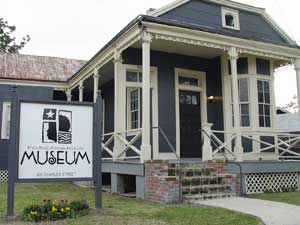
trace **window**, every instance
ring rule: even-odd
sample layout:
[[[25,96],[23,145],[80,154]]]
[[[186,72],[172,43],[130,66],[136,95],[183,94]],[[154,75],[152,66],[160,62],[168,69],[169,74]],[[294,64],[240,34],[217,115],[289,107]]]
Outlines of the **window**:
[[[270,89],[270,82],[268,81],[262,80],[258,80],[257,82],[258,96],[259,116],[259,126],[262,127],[271,127],[271,108]]]
[[[242,57],[238,59],[237,62],[237,73],[240,74],[248,74],[248,58],[246,57]],[[231,65],[229,60],[228,62],[228,69],[230,75],[231,73]]]
[[[239,91],[240,107],[241,125],[243,127],[250,127],[250,110],[249,91],[249,80],[246,78],[242,78],[244,79],[239,79]]]
[[[256,61],[256,66],[257,74],[262,75],[270,75],[271,71],[270,66],[270,61],[268,60],[261,59],[257,58]]]
[[[240,111],[240,119],[241,127],[250,127],[250,111],[249,88],[249,79],[247,78],[242,78],[238,80],[239,90]],[[234,128],[234,123],[233,104],[233,100],[232,91],[231,93],[231,97],[232,101],[231,105],[232,115],[232,125]]]
[[[225,22],[226,26],[234,27],[234,17],[230,14],[226,14],[225,17]]]
[[[1,139],[9,139],[10,135],[10,129],[11,111],[11,103],[9,102],[3,102],[2,119],[1,135]]]
[[[142,74],[141,72],[137,72],[127,71],[126,74],[126,81],[129,82],[137,82],[141,83],[142,81]]]
[[[140,128],[140,117],[141,99],[141,88],[128,88],[127,91],[127,100],[128,116],[128,121],[127,125],[129,130],[136,129]]]
[[[186,93],[181,93],[179,97],[180,104],[191,105],[197,105],[195,106],[199,105],[199,97],[195,95],[191,95]]]
[[[181,85],[194,86],[198,86],[198,80],[197,78],[193,78],[189,77],[179,76],[179,84]]]
[[[236,10],[231,9],[222,7],[222,25],[223,27],[236,30],[240,30],[239,16],[239,12]]]

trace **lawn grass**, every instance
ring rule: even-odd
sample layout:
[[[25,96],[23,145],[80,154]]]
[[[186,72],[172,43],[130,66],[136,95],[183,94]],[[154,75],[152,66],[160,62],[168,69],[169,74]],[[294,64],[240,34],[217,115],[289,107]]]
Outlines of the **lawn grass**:
[[[251,198],[265,200],[273,201],[286,203],[300,206],[300,192],[285,192],[283,193],[269,193],[259,194],[247,195],[248,198]]]
[[[103,203],[104,209],[98,211],[94,210],[88,215],[74,220],[66,220],[62,222],[49,222],[41,224],[58,225],[62,224],[69,225],[88,225],[99,224],[116,225],[121,224],[136,225],[158,225],[162,224],[195,225],[199,224],[204,225],[256,225],[260,224],[259,220],[254,217],[222,209],[218,209],[187,205],[167,205],[157,204],[141,200],[131,199],[105,193],[103,193]],[[42,184],[16,184],[15,199],[15,209],[18,215],[26,205],[46,199],[51,199],[55,200],[65,199],[72,200],[85,198],[94,206],[93,190],[80,188],[70,183],[44,183]],[[6,184],[0,184],[0,215],[4,216],[6,212]],[[13,225],[22,225],[27,224],[20,222],[14,222]],[[2,224],[4,222],[2,217]]]

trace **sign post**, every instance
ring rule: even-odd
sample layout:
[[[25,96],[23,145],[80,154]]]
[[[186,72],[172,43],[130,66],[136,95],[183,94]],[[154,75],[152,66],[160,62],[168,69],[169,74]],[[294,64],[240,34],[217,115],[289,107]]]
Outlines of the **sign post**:
[[[102,143],[101,145],[102,139],[102,129],[103,125],[102,123],[103,119],[102,110],[103,104],[101,100],[101,94],[99,93],[95,104],[94,113],[95,122],[94,127],[95,131],[94,132],[94,145],[95,152],[94,150],[95,156],[95,185],[96,188],[95,193],[95,208],[98,209],[102,208],[102,187],[101,189],[102,183],[102,168],[101,164],[102,156]]]
[[[17,163],[16,158],[17,134],[17,125],[18,121],[15,120],[18,118],[17,112],[18,112],[17,92],[16,87],[12,87],[12,93],[11,114],[11,118],[15,119],[11,121],[10,128],[10,139],[8,159],[8,179],[7,200],[7,215],[8,219],[13,219],[14,217],[14,194],[16,175],[16,167]],[[16,141],[11,141],[14,140]]]
[[[15,182],[50,182],[73,181],[91,181],[95,182],[96,186],[95,196],[96,208],[101,208],[101,147],[101,136],[102,126],[101,122],[102,104],[101,97],[99,96],[96,103],[87,103],[52,101],[51,102],[19,100],[15,89],[13,93],[11,121],[11,134],[9,154],[9,166],[8,199],[7,216],[11,219],[14,215],[14,186]]]

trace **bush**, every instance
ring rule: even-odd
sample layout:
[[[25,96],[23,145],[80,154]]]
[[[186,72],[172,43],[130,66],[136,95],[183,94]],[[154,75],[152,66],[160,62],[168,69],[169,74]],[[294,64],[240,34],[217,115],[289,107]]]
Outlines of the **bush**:
[[[61,220],[69,218],[74,218],[86,215],[87,214],[89,209],[89,205],[87,201],[85,200],[68,202],[67,200],[54,201],[48,200],[43,200],[43,202],[39,204],[33,204],[29,206],[24,208],[23,212],[21,215],[21,220],[31,222],[38,222],[47,220],[54,221]]]

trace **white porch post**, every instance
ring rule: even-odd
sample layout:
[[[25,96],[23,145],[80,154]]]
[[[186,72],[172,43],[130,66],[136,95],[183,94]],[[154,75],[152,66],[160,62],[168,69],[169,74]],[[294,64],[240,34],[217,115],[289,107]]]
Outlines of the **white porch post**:
[[[300,118],[300,58],[296,58],[298,59],[294,59],[293,61],[296,73],[297,85],[297,96],[299,111],[299,120]]]
[[[150,48],[152,40],[152,36],[149,32],[144,31],[142,35],[142,64],[143,70],[142,68],[143,73],[142,90],[142,134],[141,157],[141,161],[143,162],[146,160],[150,160],[151,158],[151,151],[150,134],[151,130],[150,117],[151,112],[150,111],[150,76]]]
[[[98,73],[98,68],[95,68],[94,71],[94,76],[93,74],[94,82],[94,89],[93,89],[94,91],[93,95],[94,103],[96,102],[98,93],[99,79],[100,75]]]
[[[234,125],[234,130],[237,136],[236,139],[234,152],[236,156],[236,160],[239,161],[243,161],[243,155],[242,140],[241,133],[240,116],[239,95],[238,86],[237,67],[238,53],[236,48],[235,47],[231,47],[228,52],[229,57],[231,66],[231,73],[232,91],[233,105]]]
[[[68,89],[64,92],[66,93],[67,101],[70,102],[72,101],[72,98],[71,89]]]
[[[83,102],[83,92],[84,88],[83,84],[83,80],[80,80],[79,85],[79,102]]]
[[[125,78],[125,76],[123,73],[123,64],[122,53],[118,51],[116,51],[114,55],[114,130],[115,134],[120,135],[120,132],[125,131],[126,127],[126,120],[125,122],[126,114],[125,116],[126,111],[125,106],[126,108],[126,103],[124,99],[124,97],[126,93],[125,83],[123,82]],[[124,146],[119,138],[115,135],[114,140],[114,144],[113,159],[115,162],[118,158],[118,160],[122,160],[124,157],[124,155],[119,156]]]
[[[203,143],[202,157],[202,161],[205,162],[209,161],[213,159],[213,150],[211,144],[211,138],[210,140],[211,134],[211,129],[213,125],[213,124],[208,123],[204,123],[203,125],[202,123],[202,129],[203,129],[205,133],[203,135],[204,145]]]

